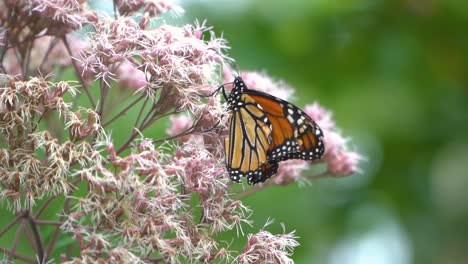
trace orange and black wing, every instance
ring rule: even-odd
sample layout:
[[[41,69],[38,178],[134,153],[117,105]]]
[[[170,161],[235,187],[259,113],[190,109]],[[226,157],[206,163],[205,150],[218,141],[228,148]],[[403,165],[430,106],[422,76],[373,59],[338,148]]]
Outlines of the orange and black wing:
[[[272,142],[268,154],[268,162],[272,163],[290,159],[317,160],[321,159],[325,151],[323,140],[323,133],[314,121],[310,117],[297,107],[288,102],[268,94],[258,91],[250,89],[244,92],[249,95],[254,101],[260,105],[271,124],[272,129]]]
[[[278,166],[276,162],[269,163],[268,158],[268,154],[270,150],[272,141],[272,125],[268,119],[261,106],[247,94],[241,94],[235,106],[231,107],[229,126],[229,136],[225,139],[226,164],[231,180],[239,182],[242,177],[247,177],[248,183],[253,184],[264,181],[273,175],[277,172]]]

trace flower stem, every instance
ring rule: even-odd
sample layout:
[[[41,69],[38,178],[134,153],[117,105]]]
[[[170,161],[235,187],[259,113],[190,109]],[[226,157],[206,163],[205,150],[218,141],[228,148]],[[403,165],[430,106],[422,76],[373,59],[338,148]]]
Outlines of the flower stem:
[[[13,245],[10,251],[11,253],[9,257],[9,260],[11,260],[11,259],[16,253],[17,248],[19,244],[20,237],[23,232],[25,227],[26,221],[24,218],[24,214],[23,217],[21,221],[21,223],[18,228],[16,232],[14,240]]]
[[[0,252],[2,252],[17,259],[24,261],[28,263],[37,263],[37,261],[31,258],[29,258],[20,254],[16,253],[11,250],[6,249],[8,248],[0,247]]]
[[[113,122],[118,118],[123,115],[131,108],[140,101],[144,98],[145,98],[145,95],[143,95],[141,96],[135,100],[125,108],[108,121],[104,123],[103,123],[102,127],[106,127],[107,126]]]
[[[13,227],[20,219],[24,217],[24,215],[25,214],[21,213],[19,214],[14,218],[12,222],[11,222],[1,231],[0,232],[0,237],[1,237]]]
[[[270,180],[265,183],[259,184],[252,187],[240,193],[236,194],[233,198],[235,200],[242,200],[256,193],[257,192],[262,190],[274,184],[272,180]]]
[[[38,258],[40,263],[47,263],[47,260],[45,255],[44,254],[44,250],[42,238],[41,239],[40,233],[34,220],[31,215],[28,214],[28,219],[31,229],[33,233],[33,237],[35,241],[36,247],[37,245],[37,250]]]

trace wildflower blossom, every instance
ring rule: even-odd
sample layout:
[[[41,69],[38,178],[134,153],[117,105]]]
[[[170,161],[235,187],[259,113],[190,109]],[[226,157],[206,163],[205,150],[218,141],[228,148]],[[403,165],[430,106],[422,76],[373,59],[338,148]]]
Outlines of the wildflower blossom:
[[[280,81],[275,81],[270,77],[264,73],[252,72],[242,72],[241,76],[246,86],[252,89],[260,90],[261,91],[287,101],[293,99],[293,90],[284,83]],[[225,81],[228,82],[234,79],[234,76],[231,70],[228,68],[223,71]],[[231,88],[228,84],[226,88]]]
[[[166,130],[166,133],[171,136],[175,136],[180,134],[186,131],[192,127],[194,121],[192,117],[188,115],[184,115],[174,116],[170,118],[170,124],[171,124],[170,128]],[[179,137],[176,139],[183,142],[188,140],[188,139],[192,136],[189,135],[185,136]]]
[[[76,164],[85,165],[89,162],[88,154],[91,150],[91,146],[86,142],[77,143],[69,141],[60,142],[48,131],[36,132],[37,125],[35,121],[47,111],[55,111],[59,113],[63,113],[62,118],[71,112],[70,106],[62,98],[67,94],[75,94],[74,87],[64,82],[54,84],[40,78],[34,78],[27,82],[19,81],[10,78],[8,84],[0,88],[0,132],[7,145],[2,155],[9,158],[4,159],[0,171],[5,184],[0,193],[2,200],[9,202],[11,208],[15,211],[31,208],[37,199],[41,199],[46,195],[53,195],[66,194],[74,188],[73,183],[68,179],[72,177],[70,168]],[[19,203],[24,198],[24,204]],[[42,150],[46,155],[41,155]]]
[[[125,15],[130,15],[143,9],[144,13],[149,15],[149,17],[153,17],[171,11],[175,13],[175,14],[179,14],[183,12],[183,10],[181,7],[174,4],[173,1],[163,0],[116,0],[115,3],[117,7],[120,14]]]
[[[297,238],[294,234],[294,232],[288,233],[284,233],[280,235],[274,235],[267,231],[263,230],[256,234],[248,234],[248,241],[241,255],[237,259],[238,263],[283,263],[287,264],[294,263],[292,259],[290,258],[292,249],[300,245],[296,240]],[[264,228],[273,222],[272,221],[268,221],[264,227]]]
[[[75,29],[80,28],[85,24],[95,19],[95,16],[93,12],[87,10],[86,1],[68,0],[30,0],[26,2],[25,11],[30,11],[31,16],[35,18],[41,18],[37,24],[44,27],[49,35],[63,35]]]
[[[40,34],[51,35],[61,37],[70,32],[79,28],[92,21],[96,21],[96,16],[94,12],[87,9],[87,5],[86,1],[68,0],[21,0],[17,1],[3,1],[0,11],[0,21],[5,28],[13,29],[19,31],[20,35],[16,35],[8,34],[8,39],[11,44],[21,46],[23,41],[30,37],[33,41],[36,34]],[[13,16],[10,14],[16,14]]]
[[[143,71],[142,71],[136,67],[132,64],[126,61],[124,61],[116,70],[116,71],[115,75],[118,80],[119,84],[123,85],[125,87],[132,88],[136,90],[140,89],[146,85],[146,77]]]
[[[15,242],[24,232],[24,222],[32,228],[31,247],[37,254],[33,260],[16,252],[16,244],[6,255],[33,263],[55,261],[47,254],[56,249],[59,237],[74,238],[70,245],[78,255],[61,254],[61,263],[147,263],[155,262],[174,263],[199,262],[212,263],[237,261],[241,263],[291,263],[292,249],[298,245],[294,233],[272,234],[264,228],[257,233],[248,235],[248,242],[241,255],[231,250],[228,242],[216,240],[217,234],[235,229],[240,237],[244,235],[243,228],[251,223],[252,209],[244,205],[238,195],[233,197],[224,162],[224,139],[228,134],[226,109],[219,95],[208,98],[200,96],[214,90],[221,82],[218,75],[224,60],[231,60],[224,53],[228,47],[225,40],[216,36],[206,22],[181,26],[161,25],[149,29],[151,19],[169,11],[176,13],[180,10],[173,2],[161,0],[138,0],[114,1],[116,11],[115,18],[98,18],[84,0],[0,1],[0,141],[0,199],[15,218],[2,232],[1,237],[11,228],[17,228]],[[327,162],[327,172],[337,176],[344,176],[358,170],[359,153],[347,151],[346,142],[336,128],[330,112],[315,104],[305,109],[326,132],[327,151],[323,162]],[[241,74],[248,86],[288,100],[292,97],[292,88],[255,71]],[[284,185],[300,180],[304,171],[314,165],[300,160],[281,162],[277,176],[269,182]],[[170,116],[169,138],[151,139],[145,135],[146,129],[166,116]],[[55,81],[52,74],[57,67],[75,70],[79,82]],[[40,225],[56,228],[45,251]],[[44,213],[52,202],[62,203],[62,207],[48,220]],[[108,127],[123,116],[132,122],[118,129]],[[85,25],[93,26],[85,38],[74,33]],[[232,77],[232,73],[225,69],[225,79]]]
[[[310,163],[304,160],[294,159],[296,160],[288,160],[281,162],[276,176],[272,180],[275,184],[280,185],[286,185],[300,180],[306,170],[310,169]]]
[[[328,172],[336,176],[347,176],[360,171],[358,165],[364,158],[357,152],[348,150],[348,146],[349,140],[345,139],[336,127],[331,112],[322,107],[317,103],[305,107],[305,112],[315,120],[323,130],[325,138],[326,151],[323,160],[328,166]]]
[[[28,13],[23,16],[24,21],[17,24],[9,24],[0,17],[0,22],[9,27],[9,31],[0,29],[0,46],[5,46],[4,55],[3,67],[7,73],[15,75],[21,75],[25,69],[22,70],[23,60],[28,60],[28,72],[44,74],[48,74],[53,71],[56,66],[62,67],[71,65],[71,58],[62,40],[63,34],[61,33],[57,35],[53,34],[44,35],[36,38],[27,35],[32,33],[28,27],[39,27],[41,22],[37,22],[37,18],[33,17]],[[77,55],[80,51],[86,48],[86,43],[75,35],[68,36],[69,42],[73,56]],[[48,22],[43,22],[49,33],[55,30],[67,30],[66,26],[52,24]],[[25,40],[17,39],[10,32],[18,32],[24,36]],[[29,54],[24,54],[14,47],[30,48]],[[64,17],[71,14],[62,9]],[[40,6],[48,2],[46,1],[38,1]],[[51,29],[56,26],[58,29]],[[40,19],[45,19],[42,15]],[[81,27],[81,25],[76,25],[76,27]]]
[[[328,110],[319,105],[316,101],[313,104],[305,106],[304,111],[306,113],[316,122],[323,131],[329,133],[327,132],[332,131],[335,126],[335,122],[332,117],[332,113]]]

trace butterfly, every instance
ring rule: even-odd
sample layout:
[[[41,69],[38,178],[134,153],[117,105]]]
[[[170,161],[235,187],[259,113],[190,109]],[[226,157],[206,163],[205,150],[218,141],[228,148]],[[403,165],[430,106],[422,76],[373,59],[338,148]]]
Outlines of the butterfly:
[[[316,160],[321,159],[325,151],[323,133],[319,127],[307,114],[291,103],[266,93],[248,88],[240,76],[234,79],[232,92],[227,96],[223,86],[220,87],[227,102],[227,110],[229,114],[229,134],[225,141],[225,162],[231,180],[240,183],[243,177],[247,177],[248,184],[255,184],[263,182],[278,172],[278,162],[291,159]]]

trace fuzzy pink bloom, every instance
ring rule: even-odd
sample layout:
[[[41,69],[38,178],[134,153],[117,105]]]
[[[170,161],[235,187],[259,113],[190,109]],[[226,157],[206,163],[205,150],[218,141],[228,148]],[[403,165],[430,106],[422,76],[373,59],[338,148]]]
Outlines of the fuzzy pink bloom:
[[[171,136],[175,136],[180,134],[187,130],[191,127],[193,126],[193,120],[190,116],[183,114],[184,115],[175,116],[171,116],[170,119],[170,128],[166,129],[166,133]],[[187,141],[192,135],[188,135],[177,138],[178,141],[183,142]]]
[[[345,147],[348,142],[348,140],[343,137],[340,132],[334,131],[328,131],[325,135],[325,144],[326,148],[324,157],[326,160],[329,156],[333,155],[338,152]]]
[[[290,100],[293,94],[293,90],[289,87],[282,81],[275,82],[269,77],[265,74],[261,74],[257,72],[245,72],[241,74],[246,85],[252,89],[256,89],[275,96],[284,100]]]
[[[181,147],[177,149],[173,158],[173,166],[174,172],[184,179],[188,191],[200,192],[201,193],[208,192],[214,188],[219,183],[225,185],[228,181],[226,177],[224,177],[224,164],[220,162],[219,158],[215,157],[203,147],[203,142],[201,137],[192,137],[186,142]]]
[[[310,162],[303,160],[296,159],[292,160],[288,160],[284,161],[279,164],[279,168],[277,174],[271,179],[275,184],[280,185],[286,185],[290,183],[294,182],[300,179],[304,172],[306,170],[310,168]]]
[[[348,140],[344,138],[341,134],[335,131],[329,131],[325,136],[325,141],[326,151],[323,159],[328,165],[328,169],[331,174],[337,176],[347,176],[360,171],[359,167],[359,163],[366,159],[358,153],[353,151],[349,151],[347,146]]]
[[[316,102],[315,102],[311,105],[306,105],[304,109],[304,112],[308,115],[317,123],[324,133],[325,134],[327,134],[329,130],[330,131],[335,127],[335,123],[331,112],[320,105]]]
[[[8,27],[13,27],[20,26],[19,30],[23,30],[27,34],[37,34],[40,32],[48,35],[63,36],[67,33],[79,28],[92,21],[96,21],[97,18],[95,13],[87,8],[87,1],[83,0],[19,0],[15,1],[4,1],[0,2],[0,21],[6,21],[6,18],[12,14],[14,15],[8,19]],[[18,17],[21,20],[17,21]],[[16,39],[15,42],[20,39]]]
[[[347,176],[360,171],[358,164],[364,159],[359,153],[351,151],[347,151],[341,150],[333,155],[333,158],[328,158],[328,168],[329,172],[336,176],[340,177]]]
[[[63,42],[55,37],[51,36],[45,36],[34,40],[32,45],[29,62],[29,70],[32,71],[36,70],[45,75],[52,72],[56,66],[60,66],[62,67],[71,65],[71,56],[77,55],[89,46],[78,36],[74,36],[68,37],[68,40],[72,54],[69,54]],[[15,53],[15,50],[10,49],[5,53],[4,64],[5,69],[9,74],[18,75],[22,73],[21,66]],[[83,77],[89,76],[89,74],[84,74]]]
[[[151,47],[150,53],[143,53],[145,60],[144,67],[154,78],[156,86],[170,87],[178,92],[181,97],[180,100],[175,100],[176,104],[185,105],[190,104],[192,94],[195,93],[199,86],[206,83],[207,78],[212,77],[212,71],[220,62],[219,55],[211,49],[217,50],[225,48],[225,42],[212,36],[212,40],[208,43],[196,37],[198,31],[208,31],[211,29],[197,23],[193,26],[186,26],[182,29],[166,25],[161,26],[149,32],[150,36],[156,41]],[[215,47],[210,43],[216,42]]]
[[[41,18],[35,23],[40,27],[47,29],[47,34],[50,35],[61,36],[71,31],[82,27],[83,25],[96,20],[96,15],[94,12],[87,10],[87,3],[83,0],[29,0],[27,8],[32,11],[31,13],[32,17]]]
[[[203,214],[203,220],[212,224],[213,228],[217,232],[231,229],[234,227],[241,228],[241,223],[249,223],[248,217],[251,211],[243,205],[240,201],[233,201],[228,196],[228,184],[230,181],[225,174],[225,167],[219,153],[212,153],[208,151],[202,137],[192,137],[180,147],[176,149],[175,154],[172,159],[172,163],[168,166],[166,171],[171,174],[175,174],[183,179],[185,191],[188,193],[198,193]]]
[[[127,16],[139,11],[141,9],[151,17],[165,13],[172,10],[175,14],[179,14],[183,12],[182,8],[174,4],[174,1],[168,0],[116,0],[115,3],[120,13]]]
[[[133,21],[127,18],[120,18],[116,20],[108,20],[95,24],[96,32],[89,38],[90,47],[80,54],[80,64],[84,71],[92,72],[98,78],[107,83],[111,80],[115,80],[115,71],[119,64],[132,60],[134,56],[138,54],[138,50],[142,45],[146,44],[143,38],[143,33]]]
[[[244,82],[249,89],[259,90],[277,97],[284,100],[290,100],[293,94],[293,90],[282,81],[276,82],[270,77],[263,73],[255,72],[242,72],[241,76]],[[225,82],[232,82],[235,76],[230,68],[226,67],[223,72]],[[225,85],[228,90],[232,88],[232,85]]]
[[[258,263],[267,263],[290,264],[295,262],[290,258],[292,250],[300,244],[296,240],[297,238],[294,234],[294,232],[289,233],[285,233],[278,235],[274,235],[269,232],[264,230],[265,227],[257,234],[249,234],[247,244],[244,249],[242,254],[237,259],[239,264]],[[265,226],[272,223],[270,220]]]
[[[210,98],[205,105],[201,104],[200,105],[194,104],[192,106],[192,115],[185,114],[173,117],[170,118],[170,126],[166,131],[167,134],[171,136],[179,136],[174,139],[180,142],[185,142],[192,137],[203,137],[198,140],[202,140],[205,145],[210,152],[215,153],[224,152],[219,148],[224,144],[219,144],[227,134],[227,128],[224,122],[219,121],[224,114],[224,109],[221,103],[213,98]],[[191,132],[186,135],[181,135],[182,133],[186,133]]]
[[[218,133],[222,135],[226,132],[227,127],[223,126],[223,123],[219,123],[225,120],[220,120],[221,117],[225,117],[225,110],[223,106],[219,101],[214,98],[210,98],[206,104],[201,107],[196,108],[192,111],[198,118],[197,123],[201,130],[202,131],[209,131],[217,127],[217,131],[221,131]]]
[[[214,79],[216,67],[220,64],[220,53],[213,50],[222,50],[227,48],[223,39],[216,38],[209,28],[202,24],[197,23],[180,27],[165,25],[149,30],[142,30],[131,18],[120,17],[116,20],[102,21],[96,25],[96,33],[91,36],[90,47],[81,56],[81,64],[85,70],[95,73],[96,78],[101,80],[110,85],[111,81],[120,80],[116,70],[121,64],[131,62],[132,66],[144,71],[145,80],[149,80],[137,91],[144,93],[154,101],[158,97],[172,99],[162,101],[158,106],[161,113],[171,109],[195,111],[202,103],[198,91],[202,87],[204,87]],[[199,32],[209,32],[212,40],[206,41],[198,37]]]
[[[137,90],[140,89],[145,86],[147,82],[146,79],[145,73],[140,70],[129,62],[128,61],[124,61],[117,69],[115,75],[116,73],[116,77],[120,84],[126,87]]]

